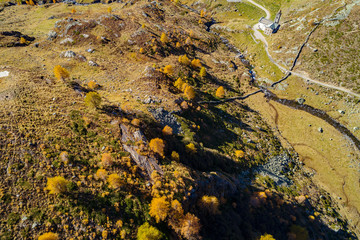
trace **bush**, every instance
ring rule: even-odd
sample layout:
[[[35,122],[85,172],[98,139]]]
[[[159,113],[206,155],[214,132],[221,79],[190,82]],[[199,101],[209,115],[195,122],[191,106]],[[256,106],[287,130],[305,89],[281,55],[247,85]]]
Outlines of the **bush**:
[[[206,195],[202,197],[199,203],[200,207],[205,210],[209,212],[211,214],[218,214],[219,212],[219,201],[217,197],[213,196],[206,196]]]
[[[151,139],[150,143],[149,144],[150,149],[154,152],[159,154],[162,157],[164,157],[164,152],[165,144],[163,140],[159,138],[154,138],[156,139]]]
[[[60,153],[59,157],[61,161],[65,164],[68,164],[69,160],[69,156],[68,152],[64,151]]]
[[[108,167],[112,166],[113,162],[112,158],[110,153],[103,153],[101,158],[101,162],[103,167]]]
[[[195,68],[198,67],[196,68],[201,68],[202,66],[202,65],[199,59],[193,59],[191,62],[191,66]]]
[[[98,108],[100,106],[101,102],[101,98],[99,94],[95,92],[90,92],[88,93],[87,93],[84,100],[86,105],[92,108]]]
[[[131,124],[136,127],[140,127],[141,122],[140,121],[139,119],[135,118],[131,121]]]
[[[170,127],[166,125],[162,130],[163,135],[172,135],[173,133],[173,129]]]
[[[39,236],[38,239],[39,240],[57,240],[59,239],[57,234],[50,232],[46,233],[45,233]]]
[[[170,207],[170,205],[165,196],[161,197],[152,199],[150,206],[150,210],[149,212],[150,216],[154,217],[157,223],[158,223],[163,220],[165,220],[169,213]]]
[[[163,72],[168,75],[172,75],[174,71],[172,66],[170,65],[168,65],[164,67],[164,71]]]
[[[179,63],[186,65],[190,65],[190,63],[191,63],[189,58],[188,58],[186,54],[178,57],[180,58],[178,59]]]
[[[224,98],[225,94],[224,88],[221,86],[216,90],[216,93],[215,94],[217,98]]]
[[[54,67],[54,73],[55,77],[59,80],[64,80],[70,76],[69,72],[64,68],[59,65],[58,65]]]
[[[169,41],[169,40],[166,34],[163,32],[161,35],[160,41],[165,44]]]
[[[92,81],[91,80],[88,84],[88,86],[90,89],[94,89],[93,90],[98,88],[99,86],[96,82]]]
[[[146,222],[138,228],[137,237],[138,240],[159,240],[163,238],[163,233],[162,233],[156,228],[152,226],[147,222]]]
[[[246,155],[245,154],[242,150],[236,150],[235,152],[235,156],[238,158],[242,158]]]
[[[190,143],[186,145],[186,150],[188,153],[192,153],[192,154],[197,152],[197,150],[194,144],[192,143]]]
[[[179,78],[175,81],[174,85],[177,89],[182,90],[183,86],[185,83],[181,78]]]
[[[107,177],[107,171],[104,169],[98,169],[95,175],[95,179],[100,180],[101,180],[105,181]]]
[[[190,100],[194,99],[195,97],[195,93],[194,89],[190,86],[186,86],[185,91],[184,89],[184,94],[187,99]]]
[[[201,67],[199,74],[200,77],[203,78],[205,77],[207,73],[206,74],[206,70],[205,67]]]
[[[123,184],[123,182],[119,175],[117,174],[113,174],[109,175],[109,176],[107,180],[111,188],[116,189],[120,188]]]
[[[189,37],[185,40],[185,44],[190,45],[192,44],[191,38]]]
[[[179,154],[175,151],[174,150],[171,154],[171,159],[175,161],[179,161],[180,159],[180,158]]]
[[[63,178],[64,177],[56,176],[58,177],[48,178],[47,181],[47,185],[46,189],[50,191],[49,193],[52,194],[59,194],[63,193],[67,191],[67,187],[68,181]]]
[[[275,239],[272,235],[268,234],[265,234],[261,236],[259,240],[275,240]]]

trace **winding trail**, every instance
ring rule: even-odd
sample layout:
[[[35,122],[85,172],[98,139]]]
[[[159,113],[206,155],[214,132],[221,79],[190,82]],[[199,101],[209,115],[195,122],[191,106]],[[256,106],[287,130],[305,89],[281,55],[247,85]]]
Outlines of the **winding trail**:
[[[288,70],[284,67],[276,62],[269,52],[268,43],[266,39],[261,33],[259,30],[259,23],[257,23],[253,26],[254,34],[255,38],[263,42],[265,46],[265,50],[268,57],[271,62],[284,72],[288,72],[294,75],[304,79],[309,82],[325,87],[341,91],[349,94],[354,96],[358,98],[360,98],[360,94],[355,93],[350,90],[343,87],[337,86],[327,83],[322,82],[318,80],[310,79],[307,73],[302,73],[291,71],[295,67],[295,63],[290,70]],[[246,0],[250,3],[263,10],[266,14],[266,18],[270,19],[271,15],[270,12],[264,7],[258,4],[252,0]],[[318,24],[317,26],[311,33],[319,26]]]

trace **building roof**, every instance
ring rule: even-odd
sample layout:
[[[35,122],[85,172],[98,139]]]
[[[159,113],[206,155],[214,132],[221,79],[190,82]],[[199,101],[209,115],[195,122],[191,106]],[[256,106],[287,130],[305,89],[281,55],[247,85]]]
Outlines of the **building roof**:
[[[261,17],[259,21],[259,23],[261,23],[265,25],[266,26],[268,26],[274,23],[274,22],[270,20],[263,17]]]

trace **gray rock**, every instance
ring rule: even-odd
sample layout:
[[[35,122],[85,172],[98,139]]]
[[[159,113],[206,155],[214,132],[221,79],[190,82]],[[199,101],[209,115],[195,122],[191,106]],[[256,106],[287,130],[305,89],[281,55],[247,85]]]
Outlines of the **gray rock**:
[[[359,127],[354,127],[353,129],[354,131],[358,131],[359,129]]]
[[[177,119],[172,113],[167,111],[162,108],[158,108],[156,109],[149,109],[149,112],[152,113],[153,117],[157,120],[164,126],[168,125],[170,127],[173,129],[173,133],[176,134],[183,132],[181,125],[177,120]]]
[[[305,99],[303,98],[299,98],[298,97],[297,102],[302,105],[303,103],[304,105]]]
[[[56,32],[52,30],[48,33],[48,38],[46,39],[51,40],[52,40],[56,38],[57,36],[57,32]]]
[[[63,39],[61,42],[60,40],[60,44],[73,44],[74,42],[75,41],[71,38],[67,38]]]
[[[87,38],[89,38],[89,35],[87,34],[82,34],[81,36],[86,39]]]
[[[94,66],[95,67],[100,66],[95,62],[90,60],[89,63],[88,61],[89,66]]]
[[[147,66],[144,71],[143,73],[145,77],[151,77],[153,76],[155,72],[155,68],[148,66]]]
[[[62,52],[60,55],[60,57],[71,58],[72,58],[76,57],[76,53],[72,51],[64,51],[66,52]]]
[[[320,133],[323,133],[323,128],[319,127],[318,130]]]

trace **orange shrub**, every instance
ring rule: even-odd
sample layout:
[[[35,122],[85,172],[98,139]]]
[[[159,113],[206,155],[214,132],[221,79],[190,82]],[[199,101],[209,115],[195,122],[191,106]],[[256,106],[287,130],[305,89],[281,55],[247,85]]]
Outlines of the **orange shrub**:
[[[170,127],[166,125],[162,130],[163,135],[172,135],[173,133],[173,129]]]
[[[238,158],[242,158],[246,155],[245,154],[242,150],[236,150],[235,153],[236,157]]]
[[[95,89],[99,87],[99,85],[95,82],[91,80],[90,82],[89,80],[88,86],[89,88],[94,90]]]
[[[101,158],[101,162],[103,167],[108,167],[112,166],[113,162],[112,157],[110,153],[103,153]]]
[[[165,144],[163,140],[159,138],[154,138],[156,139],[151,139],[151,140],[149,144],[150,149],[154,152],[159,154],[160,156],[164,157],[164,152]]]
[[[180,90],[182,90],[183,86],[185,83],[181,78],[179,78],[175,81],[174,86]]]
[[[215,94],[217,98],[224,98],[225,94],[224,88],[221,86],[216,90],[216,93]]]
[[[190,63],[191,63],[189,58],[188,58],[186,54],[184,55],[179,56],[179,60],[178,58],[179,63],[186,65],[190,65]]]
[[[190,100],[194,98],[195,98],[195,93],[194,89],[190,86],[186,86],[185,91],[184,89],[184,94],[187,99]]]
[[[64,68],[59,65],[58,65],[54,67],[54,73],[55,77],[59,80],[63,80],[67,78],[69,78],[70,75],[68,71]]]
[[[131,124],[136,127],[139,127],[141,123],[139,119],[135,118],[131,121]]]
[[[191,62],[191,66],[195,68],[195,67],[200,68],[202,67],[202,65],[199,59],[193,59]]]
[[[174,71],[172,66],[170,65],[168,65],[164,67],[164,71],[163,72],[168,75],[172,75]]]

